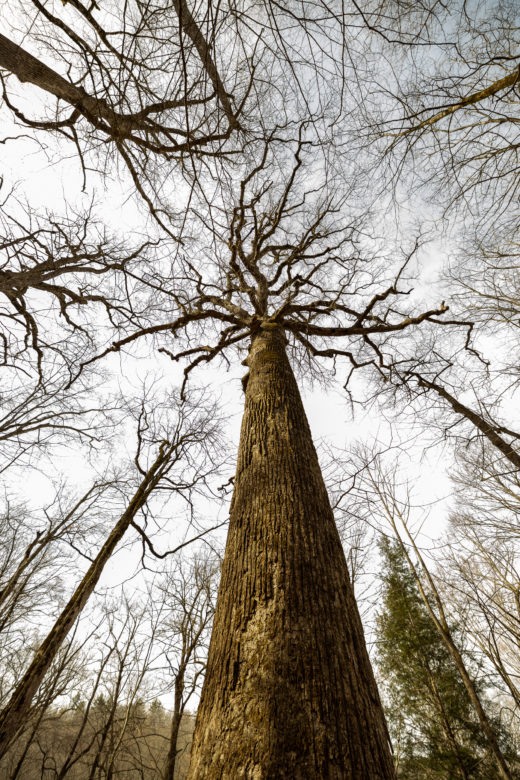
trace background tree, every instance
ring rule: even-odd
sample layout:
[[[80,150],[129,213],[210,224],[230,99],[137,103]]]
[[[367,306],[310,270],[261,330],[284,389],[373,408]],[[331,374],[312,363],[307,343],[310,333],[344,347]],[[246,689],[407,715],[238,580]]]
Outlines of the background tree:
[[[26,631],[28,624],[39,625],[42,620],[49,616],[51,606],[63,596],[63,580],[70,567],[69,559],[73,550],[93,542],[99,530],[98,503],[104,501],[107,509],[109,505],[108,492],[115,487],[116,480],[107,480],[91,486],[83,495],[75,499],[67,495],[63,489],[59,489],[52,502],[45,508],[41,516],[25,507],[15,507],[7,500],[1,519],[3,545],[0,566],[0,633],[8,647],[17,635]]]
[[[171,488],[177,494],[190,494],[205,477],[204,460],[212,471],[211,457],[212,449],[218,439],[218,426],[213,409],[205,409],[202,405],[192,406],[186,401],[178,406],[178,417],[174,429],[170,431],[171,440],[166,439],[160,444],[158,453],[152,463],[143,468],[139,457],[146,446],[146,438],[155,432],[146,430],[150,427],[147,419],[144,423],[144,432],[139,429],[139,446],[136,459],[136,465],[142,477],[141,481],[120,517],[107,536],[71,597],[61,611],[49,633],[36,652],[28,669],[16,684],[9,701],[4,707],[0,715],[0,756],[4,754],[27,714],[33,697],[60,648],[98,583],[105,567],[113,554],[115,549],[131,526],[139,530],[137,520],[141,511],[161,482],[165,488],[174,473],[180,468],[183,476],[179,475]],[[148,538],[141,528],[140,533]],[[197,449],[199,458],[194,457]]]
[[[187,561],[180,559],[168,568],[158,588],[166,607],[166,618],[161,619],[161,645],[167,661],[167,678],[173,686],[173,707],[168,754],[164,770],[164,780],[173,780],[176,776],[177,760],[187,746],[180,747],[179,737],[182,722],[189,703],[195,693],[200,690],[206,667],[206,657],[215,606],[220,561],[207,555],[200,554]]]
[[[44,681],[33,700],[30,710],[26,712],[23,725],[13,737],[8,754],[2,764],[2,771],[10,778],[24,777],[31,764],[35,774],[42,774],[54,765],[54,758],[48,748],[40,738],[48,729],[56,730],[61,714],[55,703],[66,697],[77,678],[81,677],[83,657],[81,651],[81,644],[77,639],[75,630],[73,630],[56,655]],[[37,648],[42,637],[35,633],[28,644],[26,655],[30,657]]]
[[[200,618],[211,614],[214,595],[206,575],[215,576],[215,566],[199,552],[170,567],[168,574],[153,577],[144,591],[137,593],[132,587],[102,592],[90,602],[39,689],[28,717],[0,764],[0,771],[7,777],[37,778],[47,771],[57,778],[124,776],[149,780],[161,776],[169,758],[173,722],[177,727],[175,780],[186,776],[193,722],[191,714],[183,708],[205,662],[208,626],[205,618],[202,622],[205,631],[200,632]],[[184,711],[179,723],[177,719],[179,707],[167,711],[160,701],[170,702],[174,686],[184,699],[177,702]],[[198,586],[185,578],[183,587],[179,573],[186,575],[193,566],[198,571]],[[176,683],[171,670],[184,671],[184,689]],[[191,642],[188,657],[180,635]],[[132,592],[132,602],[125,591]]]
[[[397,773],[399,777],[431,777],[435,775],[466,778],[488,778],[500,776],[493,757],[489,755],[483,733],[457,668],[424,605],[399,543],[383,538],[380,547],[383,569],[382,607],[377,620],[377,662],[387,692],[386,709],[393,741]],[[459,647],[463,644],[457,626],[451,626],[451,632]],[[496,724],[502,743],[507,746],[507,737]]]
[[[456,507],[449,519],[445,552],[438,564],[445,580],[445,593],[457,614],[464,615],[466,631],[492,671],[495,689],[500,690],[513,724],[518,720],[520,699],[518,687],[518,669],[517,658],[519,618],[518,589],[519,584],[518,561],[518,476],[515,470],[505,470],[489,448],[481,450],[475,447],[460,454],[458,471],[455,477]]]
[[[447,342],[426,340],[418,349],[436,354],[428,372],[406,364],[393,379],[402,386],[402,408],[412,402],[415,411],[441,427],[443,434],[468,439],[485,436],[518,468],[518,426],[508,410],[508,400],[516,388],[516,370],[509,359],[511,339],[516,339],[515,313],[518,232],[517,197],[517,121],[519,42],[519,19],[517,6],[509,3],[454,2],[447,5],[424,1],[411,6],[398,0],[384,7],[374,3],[360,10],[371,29],[373,50],[366,60],[374,83],[373,93],[359,104],[358,141],[378,175],[373,175],[375,197],[403,203],[396,213],[408,224],[413,219],[430,225],[434,244],[424,269],[456,316],[474,322],[469,345],[481,359],[469,360],[470,352],[454,354]],[[388,410],[389,395],[385,393],[385,405]],[[438,274],[430,272],[438,264]],[[434,407],[436,415],[427,414]]]
[[[359,488],[375,516],[379,515],[389,526],[403,556],[430,620],[458,672],[459,678],[465,689],[500,776],[506,778],[512,776],[518,756],[506,744],[502,744],[501,727],[495,718],[483,696],[479,682],[472,674],[469,664],[469,656],[465,655],[464,646],[458,643],[456,633],[452,628],[449,617],[450,601],[444,598],[441,586],[428,564],[425,551],[421,550],[417,539],[411,528],[410,514],[412,510],[408,484],[400,485],[396,464],[386,468],[382,460],[372,454],[364,478],[364,487]],[[458,635],[466,641],[466,636]]]

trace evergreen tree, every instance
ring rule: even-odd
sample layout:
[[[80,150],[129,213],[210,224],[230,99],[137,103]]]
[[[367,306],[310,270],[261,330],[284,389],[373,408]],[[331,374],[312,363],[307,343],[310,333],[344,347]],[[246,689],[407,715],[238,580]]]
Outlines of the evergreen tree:
[[[491,780],[501,776],[488,752],[486,741],[464,685],[453,660],[424,605],[400,543],[384,539],[380,546],[383,562],[383,609],[377,619],[378,648],[377,659],[384,685],[387,718],[394,746],[394,756],[398,777],[414,779],[437,777]],[[495,729],[506,754],[507,735],[496,722]],[[452,630],[455,639],[460,633],[455,625]]]

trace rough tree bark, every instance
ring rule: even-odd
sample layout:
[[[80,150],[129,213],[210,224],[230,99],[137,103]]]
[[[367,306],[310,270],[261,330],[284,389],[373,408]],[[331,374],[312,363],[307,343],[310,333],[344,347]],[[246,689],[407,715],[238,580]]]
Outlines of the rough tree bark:
[[[343,552],[300,396],[285,350],[285,338],[280,328],[266,323],[253,339],[249,355],[245,405],[229,531],[206,675],[196,724],[188,779],[192,780],[236,778],[310,780],[395,778],[388,735]]]

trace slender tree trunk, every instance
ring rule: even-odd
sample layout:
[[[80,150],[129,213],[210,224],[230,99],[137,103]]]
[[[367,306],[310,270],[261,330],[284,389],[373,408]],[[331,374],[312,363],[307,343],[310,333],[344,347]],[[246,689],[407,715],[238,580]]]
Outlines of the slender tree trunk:
[[[171,723],[169,748],[162,780],[174,780],[177,755],[177,746],[180,727],[183,711],[182,700],[184,688],[184,678],[185,670],[181,668],[175,679],[175,683],[174,706]]]
[[[517,433],[504,428],[487,422],[483,417],[473,410],[460,402],[443,387],[437,383],[426,379],[418,374],[411,373],[418,381],[419,385],[432,390],[449,403],[453,410],[471,422],[513,465],[516,469],[520,469],[520,454],[499,433],[506,433],[517,438]]]
[[[464,780],[470,780],[469,776],[462,759],[460,747],[457,741],[447,713],[434,676],[427,659],[426,660],[426,667],[429,680],[430,689],[434,699],[434,705],[440,718],[443,730],[449,747],[454,754],[460,776]]]
[[[308,780],[346,779],[369,780],[395,778],[388,735],[344,556],[298,389],[285,352],[285,338],[279,328],[265,326],[253,339],[247,363],[249,372],[229,531],[206,674],[194,735],[189,780],[234,780],[238,778]]]
[[[109,559],[139,510],[143,506],[160,479],[164,468],[171,456],[171,446],[161,445],[159,456],[146,474],[124,513],[118,521],[51,630],[37,652],[29,668],[20,681],[9,702],[0,714],[0,759],[6,753],[13,738],[29,712],[32,700],[47,671],[51,665],[67,635],[95,588]]]

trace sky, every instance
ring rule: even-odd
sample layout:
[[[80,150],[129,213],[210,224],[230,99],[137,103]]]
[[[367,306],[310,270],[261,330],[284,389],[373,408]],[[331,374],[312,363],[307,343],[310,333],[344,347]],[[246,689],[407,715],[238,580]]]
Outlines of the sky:
[[[19,199],[30,199],[32,209],[38,210],[55,210],[59,215],[69,207],[89,203],[93,192],[105,222],[121,234],[135,233],[136,225],[141,225],[140,234],[146,233],[146,224],[140,208],[131,197],[127,180],[103,179],[90,172],[87,192],[82,193],[83,178],[79,163],[71,147],[69,156],[63,157],[60,143],[50,139],[45,149],[40,148],[32,139],[26,138],[10,141],[0,146],[0,164],[4,178],[2,192],[6,193],[13,186]],[[302,386],[301,390],[314,439],[319,447],[321,441],[340,449],[348,448],[356,441],[380,440],[384,442],[397,435],[405,440],[409,437],[408,422],[404,422],[400,431],[399,421],[393,420],[391,426],[374,407],[367,412],[358,407],[353,420],[340,379],[325,392],[319,387]],[[182,366],[172,364],[167,357],[152,352],[147,355],[140,349],[138,358],[125,360],[122,375],[119,357],[110,355],[103,361],[118,386],[135,387],[150,376],[158,376],[165,386],[179,386],[182,376]],[[240,379],[245,370],[242,366],[223,374],[221,368],[209,367],[197,370],[194,381],[210,387],[221,400],[228,422],[229,439],[238,442],[243,397],[241,391]],[[408,469],[418,494],[427,503],[443,497],[449,492],[449,482],[445,472],[442,451],[421,455],[421,442],[415,450],[410,451]],[[435,288],[446,248],[437,243],[426,247],[421,256],[421,280],[418,293]],[[77,486],[86,485],[91,475],[83,454],[57,450],[55,464]],[[44,474],[34,472],[31,477],[31,497],[52,495],[52,487]],[[24,86],[21,105],[34,111],[35,103],[43,99],[38,89]],[[363,380],[356,380],[359,398],[363,395]],[[19,133],[13,124],[12,135]],[[128,450],[132,451],[132,442],[128,441]]]
[[[318,385],[303,384],[301,390],[312,433],[322,464],[328,466],[330,452],[348,450],[357,442],[376,442],[383,448],[389,443],[406,442],[406,452],[400,456],[404,477],[412,481],[415,500],[420,505],[435,505],[435,509],[420,530],[425,546],[441,534],[449,506],[450,483],[446,469],[450,464],[444,448],[423,449],[424,440],[410,441],[411,431],[408,419],[390,421],[373,406],[368,412],[357,406],[354,419],[342,386],[343,381],[339,373],[326,392]],[[18,199],[29,199],[33,210],[54,210],[59,214],[80,205],[88,205],[93,197],[98,211],[107,225],[124,235],[146,235],[147,224],[142,207],[135,204],[132,189],[126,177],[117,180],[117,166],[107,181],[89,171],[87,192],[82,192],[82,174],[73,146],[69,147],[64,158],[61,143],[49,138],[44,149],[27,137],[0,144],[0,165],[4,178],[2,192],[7,193],[13,186]],[[26,500],[35,510],[52,499],[55,481],[60,474],[73,489],[82,490],[89,484],[95,471],[107,461],[132,458],[135,450],[135,438],[131,425],[118,439],[116,449],[90,461],[84,450],[60,447],[53,453],[51,472],[49,459],[43,460],[33,468],[15,469],[6,487],[10,493]],[[113,388],[135,393],[140,384],[154,377],[164,389],[178,388],[181,384],[183,367],[143,345],[135,351],[135,357],[108,356],[102,366],[110,373]],[[247,369],[237,364],[227,372],[216,366],[200,368],[193,376],[192,382],[204,384],[218,397],[227,420],[226,430],[231,455],[238,445],[243,399],[241,380]],[[145,588],[145,580],[134,575],[140,567],[140,547],[136,544],[133,549],[121,548],[106,567],[99,589],[116,593],[122,581],[127,581],[127,591],[136,592]],[[422,274],[418,294],[435,291],[445,248],[439,245],[431,245],[421,256]],[[160,539],[163,546],[174,546],[192,533],[185,523],[168,522],[169,531]],[[199,513],[208,522],[225,519],[226,509],[207,502],[199,502]],[[20,105],[32,113],[42,97],[38,89],[25,87],[19,92],[23,97]],[[367,391],[362,379],[355,378],[357,397],[362,398]],[[216,537],[216,543],[223,547],[225,533],[221,530]],[[232,476],[234,469],[230,463],[228,477]],[[75,583],[68,581],[65,586],[71,589]],[[413,214],[413,203],[408,203],[409,211]],[[12,126],[13,136],[19,132]],[[113,519],[107,518],[107,527]]]

